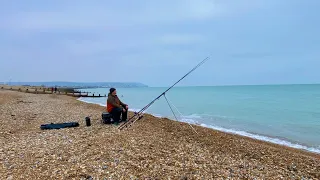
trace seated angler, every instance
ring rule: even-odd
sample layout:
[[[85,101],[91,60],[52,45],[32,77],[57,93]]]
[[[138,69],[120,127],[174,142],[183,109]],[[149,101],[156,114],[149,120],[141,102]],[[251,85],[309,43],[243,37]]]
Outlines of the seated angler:
[[[120,100],[117,95],[116,89],[114,88],[110,88],[110,93],[108,94],[107,105],[107,111],[112,114],[114,120],[117,124],[120,120],[120,117],[122,113],[122,121],[126,121],[127,119],[127,117],[128,105],[120,101]]]

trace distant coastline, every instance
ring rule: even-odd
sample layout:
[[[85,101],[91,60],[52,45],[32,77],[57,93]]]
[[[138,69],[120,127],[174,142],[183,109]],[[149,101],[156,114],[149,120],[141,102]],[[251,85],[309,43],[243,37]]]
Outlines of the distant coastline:
[[[53,81],[51,82],[10,82],[4,83],[6,82],[1,82],[0,84],[3,84],[11,86],[35,86],[54,87],[65,87],[78,89],[81,88],[105,88],[109,87],[122,88],[142,87],[148,87],[147,85],[137,82],[73,82]]]

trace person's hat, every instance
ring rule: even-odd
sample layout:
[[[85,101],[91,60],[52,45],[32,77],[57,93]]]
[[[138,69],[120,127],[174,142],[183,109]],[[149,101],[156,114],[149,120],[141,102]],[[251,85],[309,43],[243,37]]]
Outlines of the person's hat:
[[[110,93],[112,93],[117,89],[114,88],[110,88]]]

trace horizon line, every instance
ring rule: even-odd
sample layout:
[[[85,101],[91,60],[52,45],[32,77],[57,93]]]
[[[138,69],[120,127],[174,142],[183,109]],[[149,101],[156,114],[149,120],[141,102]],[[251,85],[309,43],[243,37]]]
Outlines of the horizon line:
[[[223,85],[188,85],[174,86],[177,87],[218,87],[235,86],[273,86],[288,85],[286,86],[293,85],[320,85],[320,83],[295,83],[297,84],[293,83],[284,83],[282,84],[239,84]],[[154,87],[161,88],[170,87],[168,86],[150,86],[148,87]]]
[[[277,83],[273,84],[271,83],[269,84],[230,84],[212,85],[177,85],[174,87],[217,87],[236,86],[269,86],[288,85],[320,85],[320,83]],[[169,87],[172,85],[164,86],[150,86],[144,83],[138,82],[133,82],[135,81],[130,82],[112,81],[107,81],[103,82],[103,81],[90,82],[72,81],[20,81],[8,82],[0,81],[0,84],[3,85],[8,85],[8,83],[52,83],[57,82],[57,83],[61,82],[70,83],[136,83],[145,85],[150,88],[164,88]],[[16,85],[11,85],[14,86]]]

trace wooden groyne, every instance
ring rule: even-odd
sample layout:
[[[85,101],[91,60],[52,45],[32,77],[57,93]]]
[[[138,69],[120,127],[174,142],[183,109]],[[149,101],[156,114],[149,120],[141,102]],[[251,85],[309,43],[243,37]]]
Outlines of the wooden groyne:
[[[20,86],[0,86],[0,90],[8,90],[22,92],[36,94],[48,94],[65,95],[75,97],[88,97],[93,98],[106,97],[106,94],[98,94],[94,93],[92,94],[89,92],[75,91],[75,90],[70,88],[66,89],[62,88],[58,88],[57,91],[52,90],[51,88],[43,87],[32,87],[26,86],[28,87]]]
[[[99,94],[94,94],[90,95],[87,93],[73,93],[72,95],[70,94],[66,94],[74,97],[88,97],[92,98],[101,97],[106,97],[106,94],[103,95]]]

